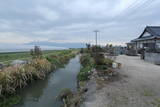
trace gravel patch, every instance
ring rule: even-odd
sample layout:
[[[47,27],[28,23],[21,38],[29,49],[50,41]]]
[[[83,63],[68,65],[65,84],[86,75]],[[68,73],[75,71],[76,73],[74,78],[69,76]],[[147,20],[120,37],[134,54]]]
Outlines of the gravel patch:
[[[99,84],[97,84],[96,80],[91,79],[88,84],[88,91],[86,94],[86,98],[84,102],[81,107],[160,107],[160,66],[149,63],[142,60],[140,60],[140,58],[136,56],[128,56],[122,55],[117,57],[117,62],[123,63],[122,64],[122,68],[118,71],[121,77],[121,78],[116,81],[110,82],[104,82],[104,84],[99,89]]]

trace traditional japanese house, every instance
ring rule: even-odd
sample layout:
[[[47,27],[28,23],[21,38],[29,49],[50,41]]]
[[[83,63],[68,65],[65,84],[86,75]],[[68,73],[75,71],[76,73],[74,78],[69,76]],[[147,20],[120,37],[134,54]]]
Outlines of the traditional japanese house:
[[[134,43],[135,45],[135,47],[137,51],[143,49],[145,49],[152,52],[160,52],[160,26],[147,26],[144,30],[142,34],[137,38],[131,41],[131,43]]]
[[[133,40],[131,40],[131,42],[127,44],[128,50],[131,53],[136,51],[136,53],[140,53],[141,54],[141,58],[150,62],[157,63],[155,64],[160,64],[160,26],[147,26],[139,37]]]

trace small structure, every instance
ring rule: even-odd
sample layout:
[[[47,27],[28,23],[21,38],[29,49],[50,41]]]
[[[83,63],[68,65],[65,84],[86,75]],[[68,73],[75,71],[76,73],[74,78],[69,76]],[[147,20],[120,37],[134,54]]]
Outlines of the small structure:
[[[136,53],[140,53],[142,57],[141,58],[148,61],[158,64],[160,64],[160,57],[159,59],[160,55],[160,26],[147,26],[139,37],[133,40],[131,40],[131,42],[127,44],[127,47],[130,47],[130,44],[132,48],[138,52]],[[158,56],[158,60],[157,58]]]
[[[131,43],[127,43],[126,55],[135,56],[137,55],[137,49],[136,51],[137,47],[136,49],[136,43],[134,42],[129,42]]]
[[[127,47],[118,46],[114,46],[113,50],[113,54],[116,56],[120,55],[125,54],[126,48]]]
[[[21,60],[15,60],[10,64],[13,66],[21,65],[26,64],[27,64],[27,61]]]

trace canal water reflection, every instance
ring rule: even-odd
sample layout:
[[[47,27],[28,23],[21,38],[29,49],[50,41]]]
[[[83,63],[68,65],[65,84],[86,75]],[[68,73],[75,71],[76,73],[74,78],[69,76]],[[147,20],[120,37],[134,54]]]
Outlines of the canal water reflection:
[[[58,101],[56,97],[57,97],[60,92],[63,88],[69,88],[73,90],[74,91],[76,91],[77,86],[77,82],[76,78],[77,74],[80,70],[79,56],[74,57],[76,58],[71,59],[67,65],[63,68],[56,70],[56,72],[49,74],[49,76],[44,80],[37,81],[33,83],[24,89],[23,89],[21,93],[22,101],[17,105],[14,107],[60,107],[61,104],[63,104],[59,101]]]

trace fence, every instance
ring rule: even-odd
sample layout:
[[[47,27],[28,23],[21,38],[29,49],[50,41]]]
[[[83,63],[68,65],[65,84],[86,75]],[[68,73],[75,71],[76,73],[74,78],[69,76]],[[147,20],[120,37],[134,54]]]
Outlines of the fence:
[[[156,64],[160,64],[160,53],[147,53],[146,51],[145,56],[145,60],[149,62],[155,63]]]

